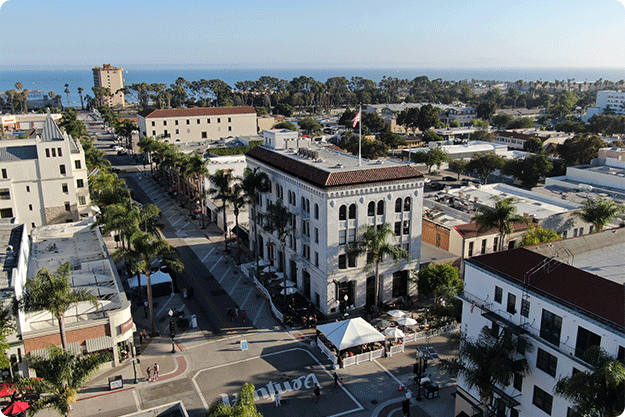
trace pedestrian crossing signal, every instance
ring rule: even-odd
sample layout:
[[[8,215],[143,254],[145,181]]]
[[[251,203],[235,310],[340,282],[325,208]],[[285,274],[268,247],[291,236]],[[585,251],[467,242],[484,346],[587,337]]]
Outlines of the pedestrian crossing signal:
[[[169,329],[171,337],[174,337],[176,332],[176,328],[175,323],[173,320],[169,322]]]

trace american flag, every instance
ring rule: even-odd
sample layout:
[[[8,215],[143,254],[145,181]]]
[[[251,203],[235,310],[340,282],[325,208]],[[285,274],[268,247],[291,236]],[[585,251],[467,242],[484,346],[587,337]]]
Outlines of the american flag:
[[[352,120],[353,124],[354,129],[358,123],[359,123],[361,119],[361,115],[359,111],[354,117]]]

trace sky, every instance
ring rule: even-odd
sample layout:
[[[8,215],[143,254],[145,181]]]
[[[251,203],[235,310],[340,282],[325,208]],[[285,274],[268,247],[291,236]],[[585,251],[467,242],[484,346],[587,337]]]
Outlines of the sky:
[[[625,68],[625,0],[396,0],[392,1],[356,0],[217,0],[106,0],[0,0],[0,66],[38,68],[44,66],[91,67],[95,64],[108,63],[127,68],[330,68]]]

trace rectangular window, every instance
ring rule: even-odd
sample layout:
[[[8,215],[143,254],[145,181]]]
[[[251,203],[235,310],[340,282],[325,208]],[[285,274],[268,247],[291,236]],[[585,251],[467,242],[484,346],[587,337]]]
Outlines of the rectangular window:
[[[156,136],[156,132],[154,129],[152,132],[153,137],[154,136]]]
[[[346,243],[346,235],[347,231],[345,230],[339,230],[339,245],[345,245]]]
[[[536,367],[554,378],[556,376],[557,366],[557,357],[547,352],[542,349],[538,348],[537,355],[537,360]]]
[[[540,337],[545,340],[557,346],[559,346],[560,337],[561,333],[562,321],[562,317],[556,315],[547,310],[543,309],[541,322]]]
[[[438,233],[436,235],[436,247],[440,247],[441,243],[441,235],[442,234]]]
[[[217,123],[220,123],[221,122],[219,117],[218,119],[217,117]]]
[[[228,117],[228,123],[231,123],[232,119],[231,121],[231,117]]]
[[[152,121],[151,123],[151,127],[152,125],[154,128],[155,124],[155,121]]]
[[[179,125],[179,121],[177,120],[175,120],[175,124],[176,126]]]
[[[542,410],[549,415],[551,415],[553,398],[552,396],[538,387],[534,386],[533,400],[533,404],[537,407]]]
[[[502,303],[503,297],[503,289],[497,286],[495,288],[495,292],[494,301],[500,304]]]
[[[232,131],[232,126],[228,126],[228,131]]]
[[[29,204],[29,211],[33,211],[33,207],[32,204]]]
[[[175,134],[178,135],[179,133],[179,129],[175,129]]]
[[[515,248],[516,242],[517,241],[511,240],[513,241],[509,241],[508,245],[508,249],[510,250]]]
[[[84,180],[82,179],[77,179],[77,188],[83,188],[84,186]]]
[[[190,119],[186,119],[186,124],[189,125],[190,123]]]
[[[395,222],[394,227],[394,231],[397,236],[401,235],[401,222]]]
[[[208,132],[204,131],[202,132],[201,133],[201,138],[203,139],[207,139],[207,133]]]
[[[404,235],[408,235],[410,232],[410,221],[408,220],[404,220],[403,225],[403,233]]]
[[[348,266],[351,268],[356,267],[357,256],[355,254],[351,254],[349,255],[348,256]]]
[[[567,232],[566,230],[561,233],[563,239],[566,239],[567,237],[568,230]]]
[[[86,197],[84,196],[78,196],[78,201],[80,205],[85,205],[86,203]]]
[[[578,327],[577,339],[576,341],[575,356],[581,359],[585,360],[585,353],[590,347],[595,346],[601,346],[601,336],[598,335],[582,327]]]
[[[52,157],[56,157],[56,150],[55,148],[51,148],[52,156]]]
[[[165,137],[169,136],[168,131],[169,130],[164,130],[163,136]]]
[[[167,121],[165,121],[167,120],[163,121],[163,126],[167,126]]]
[[[65,209],[65,211],[70,212],[71,210],[71,206],[70,202],[66,202],[64,203]]]
[[[200,119],[197,119],[197,124],[200,124]]]
[[[507,312],[511,314],[516,314],[516,295],[512,294],[513,293],[508,293]]]
[[[59,166],[60,170],[60,174],[62,175],[66,175],[66,169],[65,165],[61,165]]]
[[[576,237],[578,236],[578,230],[576,227],[573,232],[573,236]]]
[[[66,194],[68,193],[68,185],[67,183],[63,183],[62,186],[62,192]]]
[[[522,390],[523,377],[522,375],[517,373],[517,374],[514,375],[513,383],[513,387],[518,391],[521,392]]]
[[[338,268],[341,269],[346,269],[347,267],[347,255],[345,254],[340,254],[338,258]]]
[[[493,247],[492,251],[495,252],[498,250],[498,241],[499,243],[498,237],[495,237],[493,241]]]
[[[2,188],[4,189],[0,189],[0,200],[10,200],[10,192],[9,188]]]
[[[62,157],[62,148],[57,148],[59,158],[60,157]]]
[[[486,246],[487,242],[486,239],[483,239],[481,243],[481,254],[485,254],[486,252]]]
[[[580,236],[584,234],[584,229],[585,228],[581,227],[579,233]]]
[[[77,169],[81,169],[81,161],[79,160],[75,160],[75,168]]]
[[[7,208],[3,209],[0,209],[0,218],[12,218],[13,216],[12,208]]]
[[[50,157],[50,150],[51,149],[47,148],[45,150],[46,157]]]
[[[354,228],[348,230],[348,242],[355,242],[356,240],[356,229]]]
[[[315,227],[315,243],[319,243],[319,229]]]
[[[468,249],[468,257],[472,257],[473,256],[474,242],[469,242]]]
[[[525,299],[522,299],[521,304],[521,309],[520,314],[524,317],[528,318],[529,316],[530,308],[530,304],[529,300]]]
[[[2,168],[1,173],[2,173],[2,177],[3,179],[7,179],[8,177],[7,169],[6,168]]]
[[[317,267],[319,267],[319,256],[318,252],[315,251],[314,256],[314,260],[316,268]]]
[[[207,123],[210,124],[211,123],[210,119],[207,119]]]
[[[30,186],[26,186],[26,192],[28,192],[29,194],[30,190]]]

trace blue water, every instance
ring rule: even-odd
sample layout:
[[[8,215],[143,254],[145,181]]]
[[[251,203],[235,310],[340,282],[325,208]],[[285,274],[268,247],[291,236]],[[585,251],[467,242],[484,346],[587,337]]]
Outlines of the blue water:
[[[221,79],[233,87],[237,81],[257,80],[262,76],[270,76],[287,80],[304,75],[323,82],[332,77],[343,76],[349,78],[358,76],[378,82],[385,76],[403,79],[411,79],[425,75],[431,80],[439,78],[452,81],[477,79],[482,80],[513,81],[521,80],[530,81],[542,80],[546,81],[574,79],[578,81],[594,82],[599,79],[617,81],[625,78],[625,69],[533,69],[523,68],[513,69],[509,68],[499,69],[453,69],[449,68],[405,69],[337,68],[329,69],[264,69],[260,68],[248,69],[190,69],[186,68],[174,69],[141,69],[132,67],[124,71],[124,85],[143,82],[172,84],[179,76],[189,81],[204,79]],[[82,87],[85,95],[92,95],[93,77],[90,68],[61,70],[56,67],[52,69],[16,69],[4,67],[0,71],[0,92],[14,88],[15,83],[20,82],[29,90],[43,90],[45,95],[51,90],[63,97],[63,103],[66,104],[65,83],[69,84],[71,106],[81,106],[77,88]]]

